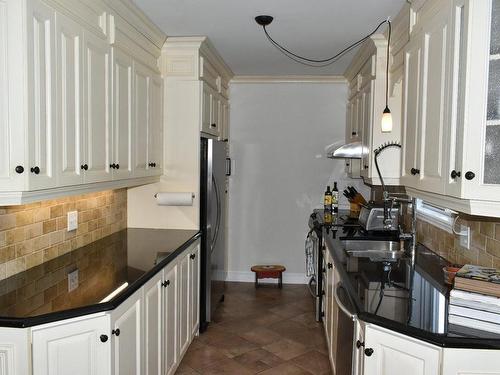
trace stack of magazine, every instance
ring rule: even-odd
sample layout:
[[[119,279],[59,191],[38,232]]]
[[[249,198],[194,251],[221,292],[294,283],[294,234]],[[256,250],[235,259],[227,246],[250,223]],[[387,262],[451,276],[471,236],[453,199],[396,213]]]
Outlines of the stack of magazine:
[[[472,331],[484,331],[496,334],[500,334],[500,271],[492,268],[483,267],[471,265],[464,265],[457,273],[455,279],[454,288],[450,293],[449,316],[448,320],[450,325],[463,327]]]

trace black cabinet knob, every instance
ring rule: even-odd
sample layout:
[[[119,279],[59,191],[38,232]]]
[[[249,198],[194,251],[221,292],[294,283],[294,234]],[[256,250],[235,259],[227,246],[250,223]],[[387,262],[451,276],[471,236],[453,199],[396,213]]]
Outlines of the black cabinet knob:
[[[40,168],[37,166],[31,168],[31,172],[37,175],[40,173]]]
[[[351,136],[356,136],[357,135],[357,131],[356,133],[355,131],[351,133],[353,135]]]
[[[120,329],[118,328],[113,330],[112,331],[111,333],[116,336],[119,336],[120,334]]]
[[[153,167],[153,163],[151,162],[149,163],[148,164],[149,167]]]
[[[452,170],[451,174],[451,178],[454,179],[458,177],[461,177],[461,172],[457,172],[456,170]]]
[[[121,166],[117,163],[115,166],[116,169],[119,169],[120,167]]]
[[[110,164],[110,168],[115,169],[116,168],[116,164],[114,163],[112,164]]]
[[[365,346],[364,342],[362,342],[359,340],[357,340],[356,345],[356,346],[358,349]]]
[[[88,164],[83,164],[82,166],[81,164],[81,169],[87,171],[88,169]]]
[[[164,281],[161,285],[164,287],[168,287],[170,284],[170,280],[165,280],[167,281]]]
[[[100,336],[100,341],[104,343],[108,341],[108,336],[104,334],[103,334],[101,335]]]
[[[332,269],[333,268],[333,264],[332,263],[328,263],[327,267],[329,268],[327,269]]]
[[[16,166],[15,168],[15,172],[19,174],[22,174],[24,171],[24,167],[19,165],[20,166]]]
[[[190,259],[193,259],[191,260],[195,259],[196,255],[197,254],[191,254],[190,257]]]
[[[364,354],[369,357],[370,356],[374,353],[374,350],[371,348],[367,348],[364,350]]]
[[[214,127],[218,126],[215,124],[217,123],[213,123],[209,126]]]
[[[467,180],[471,180],[475,178],[475,173],[471,171],[469,171],[465,173],[465,177]]]
[[[351,165],[348,163],[346,163],[346,166],[349,167]]]
[[[368,169],[370,167],[368,165],[364,165],[364,169]]]
[[[415,175],[420,174],[420,170],[415,168],[411,168],[410,172],[411,172],[412,175]]]
[[[153,167],[156,167],[156,163],[154,161],[153,163]]]

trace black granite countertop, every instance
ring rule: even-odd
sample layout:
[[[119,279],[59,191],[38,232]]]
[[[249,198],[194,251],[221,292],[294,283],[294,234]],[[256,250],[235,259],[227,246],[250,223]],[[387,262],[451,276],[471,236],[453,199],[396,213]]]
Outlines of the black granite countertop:
[[[447,261],[422,245],[417,246],[414,265],[409,258],[404,258],[390,265],[371,261],[367,258],[353,257],[345,251],[343,243],[340,239],[347,229],[339,219],[334,226],[322,226],[325,244],[333,259],[334,264],[340,278],[341,288],[345,303],[359,319],[444,347],[469,348],[500,349],[500,335],[486,332],[472,331],[449,325],[447,320],[450,286],[444,282],[443,266],[447,265]],[[383,294],[379,291],[384,284]]]
[[[200,236],[199,231],[190,230],[144,229],[129,228],[106,237],[4,280],[0,281],[0,326],[17,327],[27,327],[82,315],[114,309],[184,250]],[[68,292],[68,273],[78,270],[78,288]],[[120,292],[105,302],[102,301],[119,288]]]

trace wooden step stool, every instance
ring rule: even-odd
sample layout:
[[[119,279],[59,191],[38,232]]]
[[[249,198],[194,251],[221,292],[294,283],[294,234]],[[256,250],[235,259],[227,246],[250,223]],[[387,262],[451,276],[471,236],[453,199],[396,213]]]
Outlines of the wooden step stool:
[[[258,280],[266,278],[274,278],[279,280],[278,285],[281,290],[282,286],[282,275],[285,270],[286,272],[286,267],[279,265],[256,265],[251,267],[251,271],[255,273],[255,287],[258,288],[259,286]]]

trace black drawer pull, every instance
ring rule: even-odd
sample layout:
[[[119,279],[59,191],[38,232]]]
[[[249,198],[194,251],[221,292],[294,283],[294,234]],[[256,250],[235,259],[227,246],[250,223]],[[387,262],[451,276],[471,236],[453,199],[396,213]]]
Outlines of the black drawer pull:
[[[374,353],[374,350],[371,348],[367,348],[364,350],[364,354],[369,357]]]
[[[357,134],[358,133],[354,131],[350,134],[352,134],[352,136],[356,136]]]
[[[114,163],[112,164],[110,164],[110,168],[115,169],[116,168],[116,164]]]
[[[37,166],[31,168],[31,172],[37,175],[40,173],[40,168]]]
[[[118,328],[113,330],[112,331],[111,333],[116,336],[119,336],[120,334],[120,329]]]
[[[83,164],[82,166],[81,164],[81,169],[87,171],[88,169],[88,165],[87,164]]]
[[[196,256],[196,254],[191,254],[190,257],[190,259],[194,260]]]
[[[170,280],[167,280],[161,284],[163,287],[168,287],[170,284]]]
[[[461,177],[461,172],[458,171],[458,173],[456,170],[452,170],[451,174],[451,178],[454,179],[458,177]]]
[[[24,171],[24,167],[19,165],[20,166],[16,166],[15,168],[15,172],[19,174],[22,174]]]
[[[214,127],[218,126],[215,124],[217,123],[213,123],[209,126]]]
[[[332,263],[328,263],[327,267],[329,268],[327,269],[332,269],[333,268],[333,264]]]
[[[360,341],[361,340],[357,340],[356,345],[356,346],[358,349],[365,346],[365,343]]]
[[[412,175],[415,175],[420,174],[420,170],[415,168],[411,168],[410,172],[411,172]]]
[[[100,336],[100,341],[104,343],[108,341],[108,336],[104,334],[103,334],[101,335]]]

